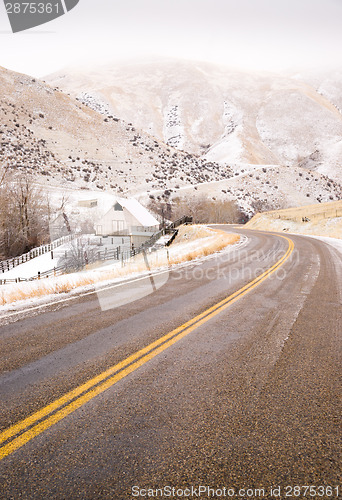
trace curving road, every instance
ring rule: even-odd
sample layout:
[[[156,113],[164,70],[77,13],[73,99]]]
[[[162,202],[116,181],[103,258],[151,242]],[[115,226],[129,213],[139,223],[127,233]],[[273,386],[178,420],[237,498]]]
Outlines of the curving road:
[[[300,498],[291,487],[312,486],[317,498],[342,498],[341,479],[341,399],[340,395],[342,308],[341,254],[321,241],[305,237],[280,235],[250,231],[238,227],[233,230],[247,237],[237,248],[197,263],[188,264],[163,276],[165,284],[158,289],[158,277],[126,284],[103,292],[110,297],[120,297],[122,306],[103,310],[103,300],[96,293],[3,318],[0,333],[1,370],[0,375],[0,499],[111,499],[142,498],[156,488],[173,487],[203,498],[215,498],[209,490],[195,490],[200,486],[221,489],[222,496],[237,498],[275,498],[279,486],[283,498]],[[156,282],[158,290],[143,296],[150,285],[154,290]],[[136,295],[138,300],[125,303]]]

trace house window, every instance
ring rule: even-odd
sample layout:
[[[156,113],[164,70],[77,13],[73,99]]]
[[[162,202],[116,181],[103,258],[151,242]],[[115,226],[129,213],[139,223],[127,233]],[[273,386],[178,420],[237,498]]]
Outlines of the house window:
[[[112,220],[112,232],[115,233],[119,232],[125,229],[125,225],[124,221],[120,220]]]

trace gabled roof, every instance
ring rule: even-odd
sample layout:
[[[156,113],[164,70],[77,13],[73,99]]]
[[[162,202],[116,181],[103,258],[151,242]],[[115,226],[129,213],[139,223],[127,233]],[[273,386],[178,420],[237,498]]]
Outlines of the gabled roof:
[[[158,220],[144,207],[136,200],[132,198],[128,199],[119,198],[118,201],[122,207],[129,211],[140,224],[146,227],[155,226],[159,226]]]

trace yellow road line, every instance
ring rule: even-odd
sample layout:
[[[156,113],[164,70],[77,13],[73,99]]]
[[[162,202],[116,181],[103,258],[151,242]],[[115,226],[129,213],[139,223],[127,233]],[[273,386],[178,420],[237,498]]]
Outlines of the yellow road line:
[[[151,344],[133,354],[124,360],[73,390],[63,396],[22,421],[8,428],[0,434],[0,445],[20,433],[20,435],[0,448],[0,460],[4,458],[58,422],[93,398],[106,390],[177,342],[218,314],[251,291],[283,265],[293,252],[294,244],[288,237],[280,236],[287,241],[289,245],[286,252],[274,265],[252,281],[240,289],[186,323],[170,332]]]

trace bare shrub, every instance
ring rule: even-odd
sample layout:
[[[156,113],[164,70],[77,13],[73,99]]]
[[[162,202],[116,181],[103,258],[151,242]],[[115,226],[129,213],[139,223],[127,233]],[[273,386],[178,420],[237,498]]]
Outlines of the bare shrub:
[[[227,201],[210,199],[204,195],[189,198],[183,197],[174,198],[171,202],[165,203],[155,200],[151,200],[148,208],[155,213],[159,215],[164,214],[164,219],[175,220],[185,215],[193,217],[193,222],[197,224],[220,223],[241,223],[246,217],[234,201]]]
[[[280,200],[268,200],[254,199],[251,205],[254,214],[276,210],[287,208],[285,203]]]

